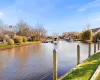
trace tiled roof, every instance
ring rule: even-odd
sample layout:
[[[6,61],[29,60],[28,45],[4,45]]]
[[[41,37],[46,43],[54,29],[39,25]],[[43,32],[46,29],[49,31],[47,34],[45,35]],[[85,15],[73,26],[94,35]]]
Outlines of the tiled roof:
[[[95,33],[96,32],[99,30],[100,30],[100,26],[99,28],[90,29],[93,30],[91,31]]]

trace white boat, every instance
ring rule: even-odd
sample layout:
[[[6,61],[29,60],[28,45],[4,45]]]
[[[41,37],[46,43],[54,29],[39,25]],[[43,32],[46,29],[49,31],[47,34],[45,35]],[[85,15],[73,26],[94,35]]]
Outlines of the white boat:
[[[54,38],[53,43],[56,44],[58,43],[58,38]]]
[[[69,37],[70,38],[65,38],[65,40],[69,42],[73,42],[73,39]]]
[[[44,43],[52,43],[54,41],[51,39],[47,39],[42,42]]]

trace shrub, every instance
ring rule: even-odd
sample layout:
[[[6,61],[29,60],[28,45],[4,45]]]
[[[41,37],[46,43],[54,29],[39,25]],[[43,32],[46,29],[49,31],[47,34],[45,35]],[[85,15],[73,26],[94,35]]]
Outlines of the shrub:
[[[7,41],[9,45],[13,45],[14,44],[14,40],[12,39],[8,39]]]
[[[35,41],[35,39],[36,41],[35,36],[32,36],[28,38],[28,41]]]
[[[15,43],[20,43],[20,45],[23,41],[23,37],[21,36],[16,36],[13,38]]]
[[[0,34],[0,41],[3,41],[4,35],[5,34]]]
[[[84,41],[88,41],[86,40],[92,41],[92,30],[89,29],[84,31],[81,33],[81,40]]]
[[[98,41],[96,40],[100,40],[100,32],[96,33],[93,37],[93,41],[96,42]]]
[[[81,37],[82,33],[78,33],[77,38],[79,40],[81,40]]]
[[[97,39],[99,39],[100,41],[100,33],[99,31],[96,35]]]
[[[27,40],[27,37],[23,36],[23,42],[27,42],[28,38]]]

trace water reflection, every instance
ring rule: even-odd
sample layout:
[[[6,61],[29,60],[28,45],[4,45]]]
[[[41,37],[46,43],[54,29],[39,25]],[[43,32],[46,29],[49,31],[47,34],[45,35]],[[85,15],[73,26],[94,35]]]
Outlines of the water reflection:
[[[86,44],[81,43],[77,42],[70,43],[63,41],[59,41],[59,43],[57,44],[49,43],[43,44],[45,43],[40,44],[36,44],[20,47],[18,47],[6,50],[1,50],[0,53],[0,80],[41,80],[39,79],[46,80],[52,80],[52,57],[54,47],[56,50],[57,48],[58,64],[58,77],[62,76],[64,74],[74,67],[76,66],[77,62],[77,44],[80,44],[81,50],[81,62],[88,57],[88,45]],[[93,52],[93,44],[92,46],[92,54]]]

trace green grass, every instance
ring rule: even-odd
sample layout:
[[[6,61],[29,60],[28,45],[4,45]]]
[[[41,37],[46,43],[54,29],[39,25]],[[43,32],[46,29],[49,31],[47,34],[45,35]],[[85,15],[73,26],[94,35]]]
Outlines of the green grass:
[[[91,57],[87,60],[78,66],[77,65],[76,69],[67,74],[62,80],[90,80],[91,77],[94,73],[100,63],[100,52],[97,53],[93,56]]]
[[[22,45],[34,44],[41,43],[41,41],[35,41],[31,42],[26,42],[21,44],[17,43],[16,43],[13,45],[6,44],[0,43],[0,48],[9,48],[13,46],[17,46],[21,45],[24,46]]]
[[[96,79],[96,80],[100,80],[100,73],[99,73]]]
[[[13,45],[5,44],[0,43],[0,48],[8,48],[12,46]]]
[[[41,41],[32,41],[23,43],[21,44],[30,44],[41,43]]]

